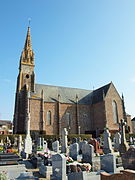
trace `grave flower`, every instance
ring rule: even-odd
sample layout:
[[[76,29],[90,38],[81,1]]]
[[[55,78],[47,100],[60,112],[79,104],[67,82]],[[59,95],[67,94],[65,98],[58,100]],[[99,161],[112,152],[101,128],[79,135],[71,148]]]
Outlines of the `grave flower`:
[[[50,158],[51,156],[51,152],[47,147],[44,151],[44,156]]]
[[[47,158],[50,158],[51,157],[51,153],[49,149],[48,148],[43,151],[45,152],[39,153],[38,154],[39,156],[43,156]]]
[[[74,161],[71,157],[67,156],[66,157],[66,163],[68,164],[74,162]]]

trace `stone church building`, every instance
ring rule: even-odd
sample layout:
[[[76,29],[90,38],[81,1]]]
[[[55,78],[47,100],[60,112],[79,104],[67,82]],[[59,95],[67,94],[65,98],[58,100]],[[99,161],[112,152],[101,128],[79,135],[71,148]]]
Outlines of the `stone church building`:
[[[91,134],[96,135],[103,132],[104,128],[107,127],[113,132],[117,131],[119,128],[119,124],[120,120],[124,118],[127,123],[127,129],[130,133],[131,125],[131,117],[126,115],[124,103],[124,98],[119,95],[115,87],[112,82],[95,90],[89,90],[74,88],[69,88],[65,87],[36,84],[35,80],[34,63],[34,53],[32,49],[31,37],[30,32],[30,26],[28,29],[25,44],[20,59],[19,72],[17,80],[16,96],[15,103],[14,118],[13,122],[14,128],[14,133],[20,133],[22,134],[26,132],[27,118],[28,112],[30,115],[30,127],[31,133],[35,133],[51,135],[61,134],[63,128],[67,128],[69,134]]]

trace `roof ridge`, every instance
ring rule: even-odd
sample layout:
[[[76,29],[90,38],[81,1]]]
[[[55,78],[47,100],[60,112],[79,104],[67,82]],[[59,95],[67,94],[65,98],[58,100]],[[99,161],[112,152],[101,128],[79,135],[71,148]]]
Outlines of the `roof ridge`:
[[[44,84],[40,84],[36,83],[35,85],[39,85],[51,87],[59,88],[70,89],[83,90],[87,91],[92,92],[93,90],[84,89],[80,88],[66,87],[62,86],[57,86]]]

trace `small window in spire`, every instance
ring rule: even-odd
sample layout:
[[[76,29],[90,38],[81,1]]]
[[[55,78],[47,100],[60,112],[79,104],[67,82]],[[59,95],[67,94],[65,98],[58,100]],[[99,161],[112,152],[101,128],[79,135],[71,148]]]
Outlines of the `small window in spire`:
[[[27,80],[29,78],[29,74],[27,74],[26,76]]]

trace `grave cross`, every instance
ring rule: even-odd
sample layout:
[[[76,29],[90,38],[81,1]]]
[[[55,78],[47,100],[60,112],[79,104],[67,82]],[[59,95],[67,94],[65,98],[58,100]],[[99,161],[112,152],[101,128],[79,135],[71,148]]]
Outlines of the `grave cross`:
[[[126,143],[125,131],[126,121],[125,123],[123,119],[121,119],[119,124],[120,128],[121,138],[121,143],[122,145],[125,141]]]
[[[119,147],[119,150],[121,155],[127,151],[129,147],[126,141],[125,133],[125,129],[126,121],[125,123],[123,119],[121,119],[120,124],[119,123],[120,127],[121,131],[120,129],[121,137],[121,143]]]

